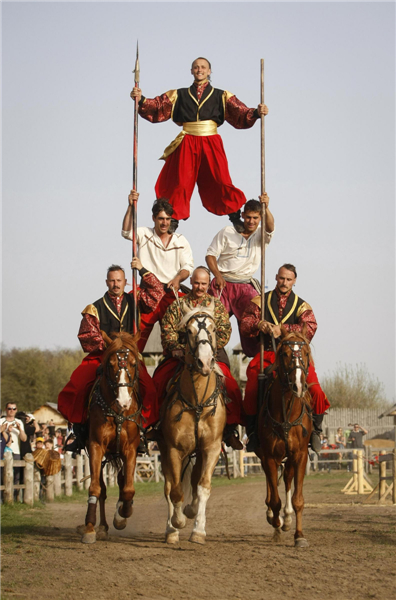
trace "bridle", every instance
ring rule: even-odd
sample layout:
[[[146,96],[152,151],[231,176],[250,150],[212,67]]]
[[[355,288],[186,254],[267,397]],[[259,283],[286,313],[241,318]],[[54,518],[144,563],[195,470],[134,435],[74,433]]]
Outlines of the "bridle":
[[[117,359],[117,365],[118,369],[115,375],[115,381],[110,376],[110,361],[107,362],[105,373],[100,376],[97,380],[92,391],[90,407],[96,404],[102,409],[107,422],[107,417],[112,417],[116,426],[116,455],[120,455],[120,439],[122,427],[125,421],[129,421],[134,422],[142,431],[141,421],[142,402],[139,391],[138,380],[138,361],[136,361],[135,372],[133,378],[128,367],[129,348],[124,348],[115,352]],[[117,397],[117,390],[121,387],[128,387],[135,391],[137,396],[138,408],[134,413],[127,416],[113,409],[112,406],[115,402]],[[107,383],[114,393],[115,397],[110,405],[104,400],[100,387],[100,380],[104,375]],[[128,382],[120,382],[122,371],[125,371],[128,377]]]
[[[210,344],[209,345],[215,358],[217,348],[216,339],[213,339],[213,336],[207,327],[206,319],[210,319],[215,326],[215,321],[213,316],[205,312],[200,313],[196,313],[190,317],[186,323],[186,331],[190,322],[194,319],[196,322],[198,329],[195,339],[197,339],[201,331],[205,331],[207,338],[198,340],[194,346],[191,342],[190,336],[187,330],[187,342],[189,351],[193,358],[195,368],[201,375],[206,376],[202,371],[202,368],[199,364],[197,355],[200,345]],[[215,328],[213,333],[215,334],[217,328]]]
[[[310,362],[309,357],[309,353],[308,351],[306,363],[305,364],[302,352],[302,348],[307,345],[307,341],[295,341],[285,340],[281,342],[278,353],[279,359],[283,374],[286,379],[287,388],[294,393],[293,388],[293,383],[290,378],[293,372],[300,368],[305,376],[305,382],[308,375],[308,371]],[[287,346],[291,351],[292,354],[290,363],[286,366],[285,357],[289,355],[284,351],[282,351],[283,346]],[[305,394],[308,388],[304,381],[303,395]]]

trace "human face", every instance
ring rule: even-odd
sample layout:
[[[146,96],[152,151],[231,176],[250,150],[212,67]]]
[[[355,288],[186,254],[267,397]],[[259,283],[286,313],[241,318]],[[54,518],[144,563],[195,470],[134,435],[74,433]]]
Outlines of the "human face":
[[[205,270],[201,269],[196,269],[193,273],[190,281],[192,288],[193,297],[197,299],[202,298],[206,293],[208,289],[209,285],[209,275]]]
[[[119,297],[123,295],[124,291],[127,281],[123,271],[118,270],[116,271],[112,271],[108,274],[108,278],[106,282],[108,289],[111,294]]]
[[[165,234],[168,232],[171,221],[171,216],[167,215],[165,211],[161,211],[156,217],[153,216],[154,227],[156,234],[160,236],[161,235]]]
[[[208,62],[203,59],[198,59],[194,61],[192,66],[191,73],[194,77],[195,82],[200,83],[204,82],[208,77],[211,73]]]
[[[10,404],[6,406],[6,418],[9,422],[11,420],[13,421],[15,417],[15,415],[17,411],[17,407],[14,403],[10,403]]]
[[[283,268],[280,268],[276,277],[277,284],[277,288],[281,294],[287,294],[292,288],[296,281],[296,278],[293,272],[287,269]]]
[[[251,211],[247,211],[249,212],[244,212],[243,211],[242,216],[244,223],[244,225],[245,233],[253,234],[257,229],[259,225],[261,218],[261,217],[260,213]]]

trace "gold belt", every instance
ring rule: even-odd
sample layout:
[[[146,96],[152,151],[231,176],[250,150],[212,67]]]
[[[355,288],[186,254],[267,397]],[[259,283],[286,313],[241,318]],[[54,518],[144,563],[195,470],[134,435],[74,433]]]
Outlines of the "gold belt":
[[[183,123],[183,129],[173,141],[168,145],[160,159],[164,160],[171,154],[172,154],[181,143],[186,135],[203,136],[209,136],[217,134],[217,125],[215,121],[209,120],[199,121],[193,122]]]

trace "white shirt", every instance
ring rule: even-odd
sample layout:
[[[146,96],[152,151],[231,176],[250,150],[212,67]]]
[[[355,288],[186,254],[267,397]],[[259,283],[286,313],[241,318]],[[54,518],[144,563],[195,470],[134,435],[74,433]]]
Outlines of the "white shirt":
[[[140,260],[144,268],[155,274],[160,281],[165,284],[172,280],[181,270],[187,270],[190,276],[193,271],[194,265],[192,251],[189,243],[185,237],[181,234],[173,233],[171,238],[167,247],[165,247],[161,239],[156,233],[154,228],[140,227],[137,230],[137,241]],[[124,238],[132,240],[132,231],[121,231]]]
[[[11,436],[11,442],[12,443],[8,444],[14,454],[20,454],[20,430],[14,425],[13,429],[6,432]],[[20,420],[15,418],[13,421],[8,421],[8,423],[19,423],[22,431],[24,432],[24,423]],[[0,425],[7,421],[6,417],[2,417],[0,420]]]
[[[226,281],[235,282],[249,282],[258,268],[261,260],[261,225],[247,239],[237,232],[233,226],[229,225],[222,229],[213,239],[207,251],[206,256],[214,256],[217,260],[219,270]],[[272,238],[273,232],[269,233],[265,232],[265,246],[269,244]]]

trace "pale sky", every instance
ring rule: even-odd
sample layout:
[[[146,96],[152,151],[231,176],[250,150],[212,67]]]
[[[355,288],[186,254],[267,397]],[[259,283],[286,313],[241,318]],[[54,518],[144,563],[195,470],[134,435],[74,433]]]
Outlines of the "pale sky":
[[[119,262],[128,270],[131,254],[130,244],[119,235],[132,179],[133,104],[130,99],[137,38],[139,42],[142,91],[148,97],[191,84],[190,65],[194,58],[205,55],[211,62],[213,86],[231,91],[248,106],[257,106],[260,95],[260,59],[265,58],[265,101],[270,110],[266,122],[266,187],[277,230],[266,254],[266,282],[272,288],[277,267],[291,261],[298,269],[297,294],[312,305],[319,327],[312,346],[319,376],[335,369],[337,363],[366,364],[369,371],[383,382],[390,402],[395,396],[395,7],[391,2],[319,3],[221,3],[2,2],[3,248],[3,341],[6,347],[76,348],[81,309],[104,294],[106,267]],[[171,122],[154,125],[139,119],[139,225],[150,225],[155,181],[163,164],[157,159],[180,130]],[[220,128],[234,184],[252,199],[260,193],[260,124],[247,131],[236,130],[226,123]],[[196,191],[192,199],[192,217],[178,227],[191,243],[196,265],[203,264],[206,250],[215,234],[230,221],[204,211]],[[239,343],[235,321],[231,347]]]

